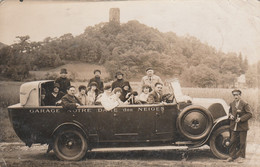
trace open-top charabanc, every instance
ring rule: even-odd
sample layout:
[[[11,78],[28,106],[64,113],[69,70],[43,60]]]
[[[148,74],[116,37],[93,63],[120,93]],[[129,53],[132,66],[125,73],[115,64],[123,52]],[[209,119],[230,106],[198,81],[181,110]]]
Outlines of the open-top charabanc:
[[[45,88],[46,92],[51,91],[55,81],[48,80],[24,83],[20,89],[20,103],[8,107],[9,118],[17,135],[28,147],[35,143],[48,144],[54,151],[57,157],[62,160],[81,160],[85,154],[93,148],[102,147],[107,147],[134,146],[136,147],[160,145],[185,145],[191,147],[199,147],[208,144],[213,154],[219,158],[227,158],[230,142],[229,123],[227,114],[229,108],[225,101],[221,99],[193,98],[182,95],[181,89],[179,83],[175,80],[170,81],[165,84],[165,91],[174,95],[174,100],[168,103],[158,104],[135,104],[119,106],[109,111],[105,110],[101,105],[85,106],[81,106],[72,110],[66,110],[59,106],[41,106],[41,89]]]

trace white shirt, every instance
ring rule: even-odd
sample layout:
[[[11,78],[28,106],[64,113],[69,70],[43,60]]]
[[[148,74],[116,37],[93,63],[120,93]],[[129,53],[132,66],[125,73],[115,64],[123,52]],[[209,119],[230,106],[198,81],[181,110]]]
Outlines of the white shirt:
[[[147,101],[147,99],[149,95],[149,93],[146,94],[143,92],[139,95],[138,100],[146,102],[144,101]]]
[[[108,96],[106,93],[103,93],[100,99],[102,105],[105,109],[109,111],[110,110],[114,109],[116,107],[120,104],[120,101],[116,100],[116,99],[115,95]]]

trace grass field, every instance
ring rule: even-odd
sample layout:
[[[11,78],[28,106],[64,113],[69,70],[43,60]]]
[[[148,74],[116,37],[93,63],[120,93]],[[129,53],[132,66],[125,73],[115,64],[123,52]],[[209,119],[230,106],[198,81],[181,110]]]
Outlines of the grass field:
[[[6,82],[2,81],[1,83],[0,81],[0,135],[0,141],[13,141],[18,140],[15,135],[8,118],[7,109],[8,106],[14,104],[19,103],[19,91],[20,85],[23,83],[19,82]],[[233,98],[231,94],[232,89],[224,89],[202,88],[182,88],[182,90],[183,94],[188,95],[192,97],[211,98],[220,98],[224,99],[227,103],[228,105],[233,99]],[[253,109],[253,113],[254,119],[252,120],[258,120],[260,119],[260,115],[259,110],[260,109],[258,101],[259,97],[258,90],[256,89],[245,89],[241,91],[243,92],[242,97],[250,104]],[[139,90],[139,87],[140,83],[136,82],[131,82],[131,84],[134,90]],[[78,86],[81,84],[85,84],[86,85],[88,83],[82,82],[81,83],[77,82],[78,83],[72,83],[73,85]]]

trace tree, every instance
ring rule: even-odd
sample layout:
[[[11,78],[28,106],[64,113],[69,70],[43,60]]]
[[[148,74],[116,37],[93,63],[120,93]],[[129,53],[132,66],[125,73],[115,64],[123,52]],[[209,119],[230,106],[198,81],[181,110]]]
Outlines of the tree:
[[[256,88],[258,84],[257,69],[257,65],[255,64],[251,66],[248,70],[245,75],[246,75],[246,85],[251,88]]]
[[[237,54],[231,53],[230,52],[227,56],[222,59],[222,64],[220,64],[220,71],[222,74],[226,74],[226,73],[230,72],[237,75],[237,76],[241,74],[240,71],[241,73],[241,67],[239,66],[240,62],[239,64],[239,58],[235,55]]]
[[[182,76],[182,78],[184,78],[192,85],[199,87],[216,87],[218,83],[218,76],[219,74],[212,69],[208,67],[205,65],[202,65],[198,66],[192,66],[186,70],[185,71]]]

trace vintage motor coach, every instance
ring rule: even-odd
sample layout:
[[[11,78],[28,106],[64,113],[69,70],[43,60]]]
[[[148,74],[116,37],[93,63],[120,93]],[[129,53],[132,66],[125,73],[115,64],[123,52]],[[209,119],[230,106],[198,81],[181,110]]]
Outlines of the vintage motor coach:
[[[50,92],[54,84],[53,80],[44,80],[25,83],[20,87],[20,103],[8,107],[9,117],[17,136],[29,147],[35,143],[48,144],[54,151],[56,156],[62,160],[79,160],[83,158],[85,154],[93,148],[102,147],[136,146],[135,147],[162,145],[183,145],[191,147],[199,147],[205,145],[209,145],[212,152],[217,158],[227,158],[230,139],[228,116],[227,116],[229,107],[223,99],[192,98],[183,95],[178,81],[174,80],[166,82],[164,92],[174,94],[174,100],[161,104],[134,104],[119,106],[109,111],[105,110],[101,105],[85,106],[81,106],[72,110],[66,110],[59,106],[42,106],[41,101],[41,89],[45,88],[46,92]]]

